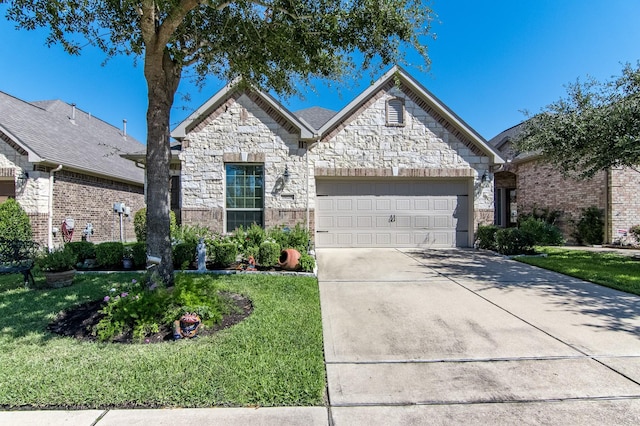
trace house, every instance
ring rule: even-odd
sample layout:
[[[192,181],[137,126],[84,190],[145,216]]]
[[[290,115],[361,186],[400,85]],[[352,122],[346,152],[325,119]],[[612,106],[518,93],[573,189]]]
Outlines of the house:
[[[0,91],[0,201],[10,197],[16,199],[30,217],[35,240],[48,247],[56,246],[65,241],[79,241],[84,232],[94,242],[135,239],[132,218],[134,212],[144,207],[144,170],[116,154],[120,152],[138,151],[145,146],[126,134],[126,128],[119,129],[81,110],[74,105],[59,101],[26,102]]]
[[[395,66],[338,113],[315,107],[292,113],[270,95],[257,90],[240,89],[232,83],[224,87],[173,130],[172,135],[179,143],[173,153],[174,196],[182,223],[203,225],[222,233],[255,223],[265,227],[302,223],[312,229],[317,247],[472,247],[475,229],[479,223],[491,223],[493,219],[493,187],[490,167],[503,163],[500,155],[476,132],[403,69]],[[130,155],[129,159],[141,161],[141,156]]]
[[[530,213],[536,208],[560,213],[557,224],[570,244],[574,242],[575,223],[581,219],[583,209],[595,206],[604,213],[604,242],[611,243],[625,237],[630,227],[640,224],[640,197],[637,192],[640,185],[640,172],[627,168],[619,168],[598,172],[593,178],[586,180],[577,180],[563,177],[559,170],[547,163],[541,155],[533,153],[517,153],[513,146],[513,142],[522,130],[523,122],[502,132],[490,140],[489,144],[501,153],[506,162],[495,169],[495,224],[499,226],[515,226],[519,214]]]

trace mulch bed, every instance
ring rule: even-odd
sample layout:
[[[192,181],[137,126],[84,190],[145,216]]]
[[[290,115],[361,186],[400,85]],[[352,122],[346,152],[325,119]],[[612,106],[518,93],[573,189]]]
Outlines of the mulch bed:
[[[93,329],[104,315],[99,312],[106,302],[99,300],[80,305],[62,313],[51,323],[47,326],[47,330],[53,333],[87,341],[96,341],[97,337],[93,333]],[[234,325],[240,322],[249,316],[253,310],[253,305],[249,299],[238,294],[230,293],[225,293],[224,296],[228,297],[237,309],[231,309],[231,313],[224,315],[221,322],[212,327],[202,328],[198,331],[198,336],[207,336]],[[165,326],[157,333],[147,336],[144,343],[159,343],[173,340],[173,331],[170,326]],[[131,334],[120,336],[113,341],[119,343],[137,343]]]

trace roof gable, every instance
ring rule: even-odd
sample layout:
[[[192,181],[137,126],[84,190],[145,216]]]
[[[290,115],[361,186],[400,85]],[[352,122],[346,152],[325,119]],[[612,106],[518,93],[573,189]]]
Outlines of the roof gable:
[[[414,102],[434,118],[446,129],[462,142],[474,153],[488,155],[493,163],[499,164],[504,162],[499,153],[480,135],[430,92],[399,66],[394,66],[372,85],[352,101],[319,129],[322,139],[329,139],[343,128],[369,106],[377,100],[393,87],[397,86]]]
[[[122,134],[121,130],[73,106],[59,100],[29,103],[0,91],[0,132],[4,141],[10,140],[13,146],[18,146],[27,154],[29,162],[53,165],[61,164],[65,167],[86,173],[137,183],[144,183],[144,172],[129,161],[120,157],[117,153],[143,150],[145,146],[133,138]]]
[[[224,111],[220,108],[231,102],[235,102],[241,95],[245,94],[259,107],[279,124],[292,133],[299,132],[302,139],[310,139],[314,137],[314,128],[306,122],[289,111],[275,99],[269,95],[261,91],[253,89],[239,89],[236,81],[227,85],[213,96],[194,112],[184,120],[171,132],[171,136],[179,140],[184,139],[188,133],[198,130],[205,126],[213,120]]]

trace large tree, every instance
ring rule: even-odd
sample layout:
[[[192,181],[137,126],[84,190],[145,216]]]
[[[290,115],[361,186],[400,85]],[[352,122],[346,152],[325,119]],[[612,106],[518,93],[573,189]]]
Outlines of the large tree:
[[[585,82],[578,81],[567,86],[567,96],[547,106],[543,110],[526,121],[522,132],[516,141],[517,150],[521,152],[539,152],[567,176],[584,179],[594,176],[598,171],[616,167],[628,167],[636,169],[640,166],[640,62],[634,67],[628,64],[623,67],[622,74],[604,83],[591,79]]]
[[[417,51],[428,65],[428,59],[423,37],[429,34],[432,11],[418,0],[80,0],[0,0],[8,4],[7,18],[16,22],[19,28],[31,29],[42,27],[49,28],[46,44],[60,43],[70,54],[79,54],[81,46],[87,41],[112,56],[120,54],[135,55],[142,58],[148,90],[146,175],[147,179],[147,252],[162,259],[159,271],[166,284],[173,282],[169,224],[170,112],[184,69],[192,69],[200,82],[210,74],[228,80],[239,78],[242,83],[284,95],[294,94],[298,84],[315,77],[337,79],[354,70],[366,69],[374,63],[380,65],[402,62],[407,48]]]

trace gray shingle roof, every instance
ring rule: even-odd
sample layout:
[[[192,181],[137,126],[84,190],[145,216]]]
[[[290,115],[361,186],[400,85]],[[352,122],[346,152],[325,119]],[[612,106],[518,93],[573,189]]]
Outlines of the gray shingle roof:
[[[315,106],[309,108],[297,111],[293,113],[295,116],[305,121],[315,129],[319,129],[338,113],[332,110],[331,110]]]
[[[26,102],[0,91],[0,132],[4,132],[44,162],[54,164],[61,164],[65,167],[103,176],[138,183],[144,183],[144,171],[128,160],[121,158],[119,154],[144,150],[145,146],[131,136],[124,138],[121,130],[77,108],[75,110],[75,120],[72,120],[72,106],[60,100],[32,102]]]

